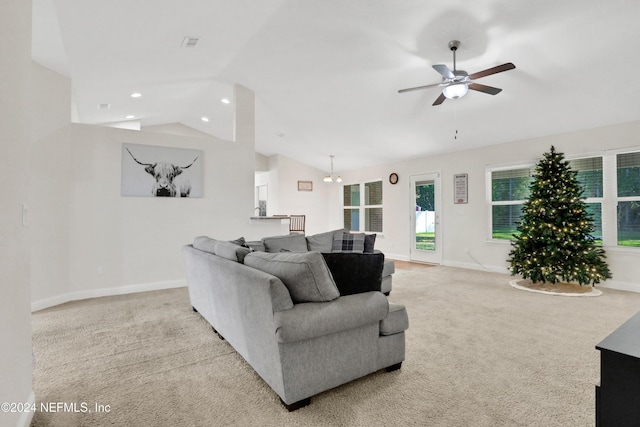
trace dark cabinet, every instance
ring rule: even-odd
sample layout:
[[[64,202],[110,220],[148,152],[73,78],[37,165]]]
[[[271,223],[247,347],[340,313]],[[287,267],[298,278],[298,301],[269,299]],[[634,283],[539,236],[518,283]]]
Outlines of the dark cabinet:
[[[596,388],[596,426],[640,426],[640,314],[639,312],[597,345],[596,349],[600,350],[601,369],[600,376],[600,383]]]

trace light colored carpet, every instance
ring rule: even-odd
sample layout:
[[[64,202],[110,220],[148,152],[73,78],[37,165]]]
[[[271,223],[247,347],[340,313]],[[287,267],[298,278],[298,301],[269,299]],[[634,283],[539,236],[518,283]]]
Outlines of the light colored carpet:
[[[605,289],[599,298],[565,298],[520,291],[509,286],[510,276],[444,267],[397,270],[390,300],[406,304],[410,318],[406,359],[401,370],[391,373],[379,372],[313,397],[311,405],[290,414],[283,408],[276,394],[265,384],[225,341],[221,341],[199,315],[191,311],[186,288],[72,302],[33,314],[33,343],[36,360],[34,386],[37,402],[85,402],[90,410],[96,403],[109,406],[109,413],[35,413],[32,426],[317,426],[379,426],[400,425],[445,426],[594,426],[594,386],[599,380],[599,353],[594,346],[640,309],[640,294]]]

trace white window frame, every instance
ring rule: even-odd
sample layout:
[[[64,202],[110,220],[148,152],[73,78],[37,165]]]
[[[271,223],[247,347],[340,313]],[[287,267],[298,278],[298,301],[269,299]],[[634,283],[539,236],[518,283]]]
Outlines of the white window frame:
[[[382,234],[384,230],[384,181],[381,179],[374,179],[365,181],[342,185],[340,194],[341,200],[342,223],[345,228],[344,219],[344,215],[345,209],[358,210],[359,214],[359,230],[350,230],[354,232],[358,232]],[[378,208],[382,209],[383,215],[382,231],[366,230],[366,218],[365,211],[370,208]],[[369,205],[365,205],[366,196],[365,198],[366,184],[376,183],[380,181],[382,188],[382,204]],[[348,186],[352,186],[355,185],[359,185],[360,195],[360,205],[354,206],[344,205],[344,188]]]
[[[640,247],[634,246],[618,245],[618,220],[617,222],[618,214],[618,206],[620,202],[631,202],[636,201],[640,202],[640,195],[634,196],[628,196],[618,197],[617,172],[618,167],[617,162],[617,156],[621,154],[627,154],[640,153],[640,148],[636,148],[634,149],[630,149],[618,150],[614,153],[612,155],[613,172],[611,173],[613,184],[612,182],[613,192],[614,207],[612,210],[613,217],[612,226],[615,231],[613,232],[611,237],[615,243],[615,247],[623,251],[636,251],[640,250]]]
[[[600,152],[581,153],[580,155],[565,156],[565,160],[571,161],[596,157],[602,157],[603,178],[602,189],[602,197],[590,197],[582,199],[586,203],[600,203],[602,218],[602,248],[618,252],[639,253],[640,247],[624,246],[618,246],[618,237],[617,210],[619,202],[640,201],[640,195],[634,196],[617,197],[617,154],[640,153],[640,146],[621,149],[613,149]],[[493,239],[493,225],[492,209],[493,205],[506,205],[524,203],[524,201],[492,201],[492,172],[528,168],[526,167],[536,168],[531,164],[513,164],[515,165],[487,167],[485,176],[487,215],[488,220],[487,227],[487,242],[506,245],[510,245],[512,240],[506,239]]]
[[[522,169],[532,169],[531,174],[535,168],[534,164],[528,163],[530,164],[521,164],[509,166],[493,167],[486,168],[486,177],[485,181],[486,185],[486,198],[488,209],[487,213],[489,221],[488,222],[488,242],[510,244],[511,239],[499,239],[493,237],[493,206],[506,205],[523,205],[526,200],[493,201],[492,198],[493,191],[492,190],[492,184],[493,172]]]

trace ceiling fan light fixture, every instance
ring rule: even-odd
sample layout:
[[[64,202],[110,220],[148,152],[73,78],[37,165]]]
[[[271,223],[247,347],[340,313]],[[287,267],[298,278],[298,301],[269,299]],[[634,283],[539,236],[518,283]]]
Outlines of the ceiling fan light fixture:
[[[444,96],[449,99],[457,99],[462,97],[466,95],[468,91],[468,86],[464,83],[454,83],[444,88],[443,91]]]

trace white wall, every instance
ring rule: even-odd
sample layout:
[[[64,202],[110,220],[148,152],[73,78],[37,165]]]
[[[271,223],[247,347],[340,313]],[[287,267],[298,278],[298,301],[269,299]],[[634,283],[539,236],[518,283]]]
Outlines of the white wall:
[[[0,402],[34,402],[34,397],[31,386],[32,380],[32,367],[29,271],[29,265],[26,228],[22,226],[22,205],[27,203],[28,160],[31,137],[29,130],[30,121],[31,45],[31,2],[22,0],[4,0],[0,17],[0,51],[2,55],[0,62],[0,156],[3,164],[0,170],[0,178],[3,184],[0,188],[0,285],[2,294],[0,298],[0,342],[2,346],[0,353]],[[0,411],[0,426],[25,426],[29,424],[31,414]]]
[[[552,145],[568,156],[574,156],[627,147],[640,147],[640,121],[595,129],[522,141],[476,149],[442,154],[390,164],[349,171],[342,173],[345,184],[382,178],[384,185],[384,233],[377,238],[376,247],[384,251],[390,258],[409,259],[410,235],[409,209],[410,199],[409,176],[435,172],[441,172],[442,194],[441,228],[443,235],[443,264],[468,268],[487,269],[506,272],[508,255],[510,247],[508,242],[494,242],[489,239],[489,211],[486,199],[485,172],[488,166],[536,163]],[[608,262],[614,277],[602,285],[640,291],[640,255],[639,251],[607,248]],[[454,174],[468,173],[469,183],[469,204],[454,204]],[[334,188],[329,196],[331,217],[329,228],[342,226],[342,219],[334,212],[340,212],[339,190]],[[388,175],[393,172],[399,173],[400,181],[396,186],[388,183]]]
[[[32,248],[40,254],[56,251],[56,262],[61,262],[60,276],[69,275],[65,280],[45,282],[51,265],[39,255],[32,265],[35,277],[44,279],[33,285],[33,308],[38,309],[73,299],[183,285],[185,276],[180,248],[199,235],[210,235],[222,239],[233,239],[243,235],[249,227],[249,217],[253,215],[254,157],[254,114],[253,93],[239,86],[236,93],[236,142],[215,139],[156,133],[68,123],[68,157],[61,162],[68,166],[57,172],[51,168],[47,170],[53,181],[63,182],[68,179],[68,188],[61,190],[61,201],[50,214],[54,217],[39,221],[43,230],[45,223],[57,224],[66,232],[67,238],[57,239],[63,231],[38,236],[40,248]],[[185,198],[120,197],[121,144],[130,143],[198,149],[204,151],[204,198]],[[34,217],[50,215],[39,208],[54,203],[54,195],[49,195],[43,190],[35,190]],[[44,176],[35,172],[36,180],[44,180]]]
[[[306,215],[306,234],[309,235],[323,232],[329,230],[329,209],[326,202],[329,196],[331,187],[339,188],[339,184],[330,184],[323,182],[324,172],[282,155],[274,155],[269,157],[268,187],[268,215],[284,214],[289,215]],[[311,181],[313,185],[313,191],[298,191],[298,180],[303,181]]]
[[[32,80],[31,127],[33,135],[33,144],[29,155],[30,167],[28,186],[28,227],[30,255],[30,278],[32,297],[36,299],[50,298],[69,292],[69,218],[70,186],[73,167],[70,155],[70,117],[71,87],[69,79],[39,65],[32,63]]]

